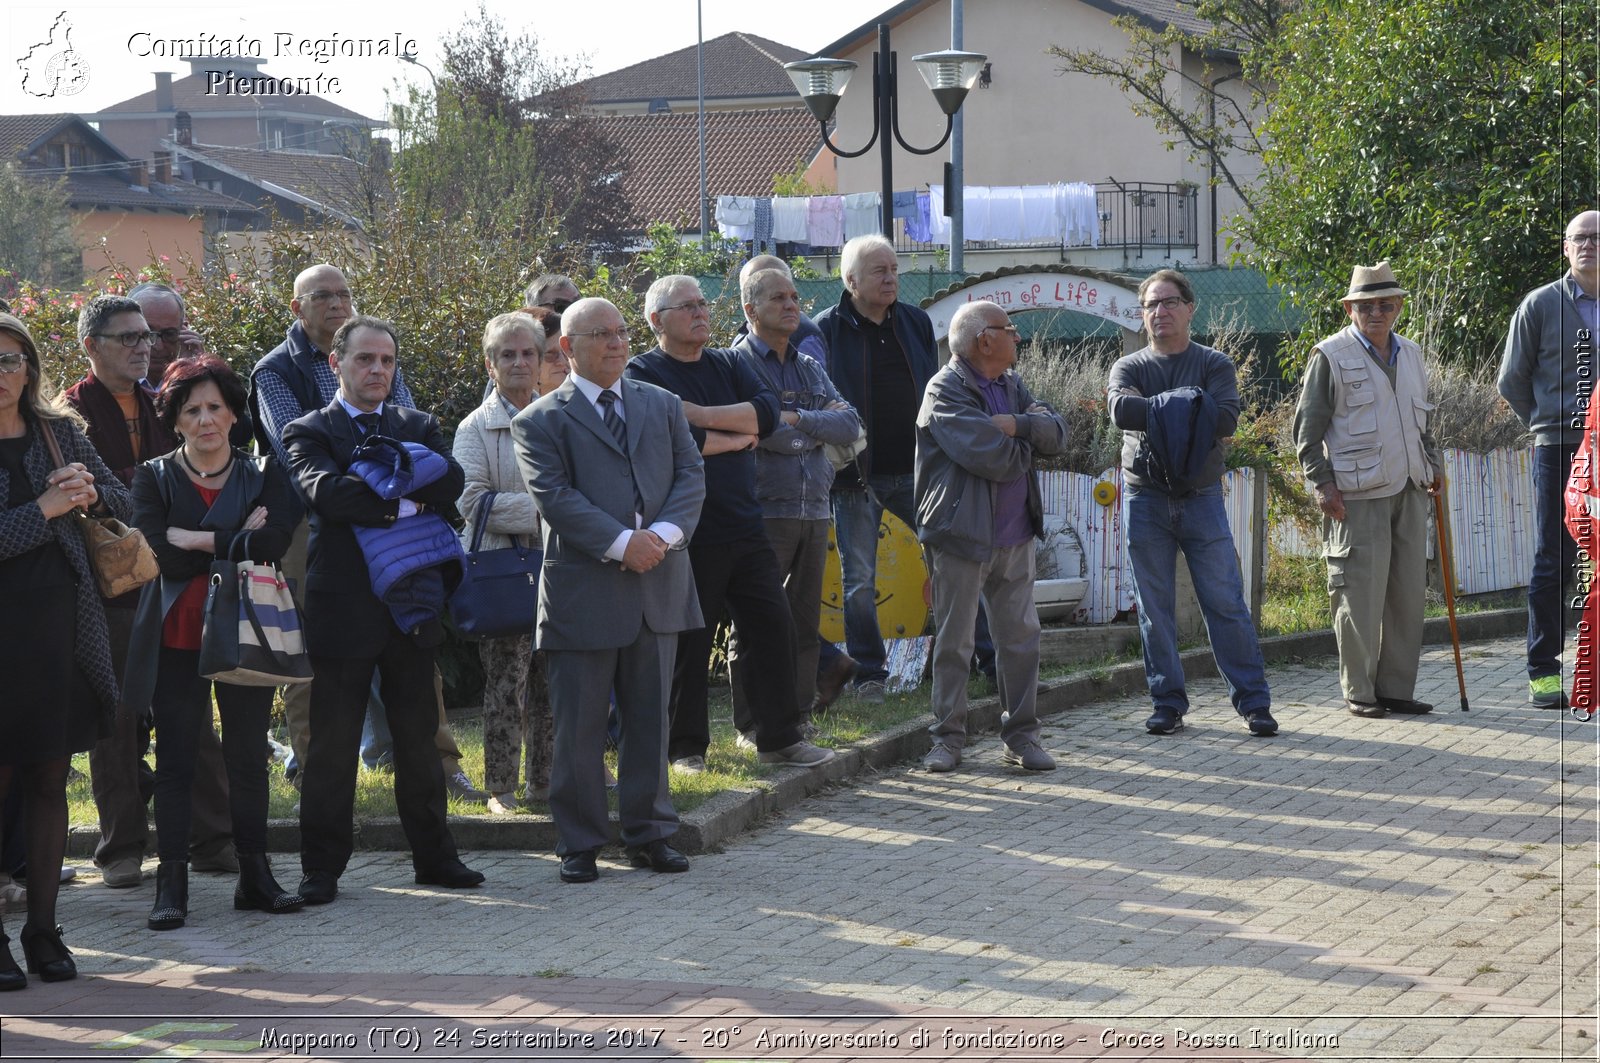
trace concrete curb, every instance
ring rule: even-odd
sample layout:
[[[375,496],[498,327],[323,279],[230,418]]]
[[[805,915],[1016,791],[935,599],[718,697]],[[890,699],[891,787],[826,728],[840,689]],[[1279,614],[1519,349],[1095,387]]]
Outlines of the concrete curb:
[[[839,752],[835,760],[818,769],[789,768],[773,774],[764,786],[730,790],[716,796],[683,817],[674,845],[689,854],[712,850],[765,820],[836,784],[921,756],[928,747],[927,721],[918,718]],[[451,827],[459,849],[470,851],[554,851],[557,838],[549,818],[527,816],[451,815]],[[1124,696],[1145,689],[1143,664],[1134,660],[1052,682],[1039,696],[1040,716],[1052,715],[1092,702]],[[1337,654],[1331,629],[1263,639],[1261,645],[1267,664]],[[1505,637],[1526,631],[1526,610],[1513,608],[1462,615],[1457,626],[1462,643]],[[397,818],[389,817],[355,824],[356,849],[405,851],[409,848]],[[1002,714],[996,697],[974,701],[969,710],[969,728],[974,734],[997,732]],[[276,819],[268,824],[268,848],[275,853],[299,852],[298,822]],[[1185,674],[1199,678],[1218,674],[1209,647],[1182,653]],[[80,826],[71,831],[67,855],[79,859],[91,858],[99,831]],[[1425,621],[1424,644],[1436,645],[1450,642],[1448,619],[1435,618]]]

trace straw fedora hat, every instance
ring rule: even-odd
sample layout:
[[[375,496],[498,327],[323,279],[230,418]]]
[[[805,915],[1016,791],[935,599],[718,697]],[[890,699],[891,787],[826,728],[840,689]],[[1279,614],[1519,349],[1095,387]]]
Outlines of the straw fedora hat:
[[[1387,261],[1381,261],[1370,267],[1357,265],[1353,270],[1349,292],[1341,298],[1341,302],[1376,300],[1380,298],[1406,296],[1408,292],[1400,287]]]

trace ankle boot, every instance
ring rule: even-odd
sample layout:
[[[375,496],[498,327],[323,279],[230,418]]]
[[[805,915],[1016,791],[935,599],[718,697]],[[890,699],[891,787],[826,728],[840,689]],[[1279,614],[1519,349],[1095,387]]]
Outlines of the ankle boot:
[[[239,879],[234,896],[235,910],[256,910],[277,914],[295,911],[304,906],[305,900],[300,894],[287,891],[275,881],[267,855],[239,853]]]
[[[184,860],[164,861],[158,865],[156,877],[156,898],[146,925],[152,930],[169,930],[182,927],[186,921],[188,893],[188,866]]]
[[[61,940],[62,929],[59,925],[49,930],[36,927],[30,923],[25,924],[19,936],[28,972],[39,974],[44,982],[52,982],[68,980],[76,977],[77,971],[69,950]]]
[[[10,939],[0,929],[0,991],[9,991],[25,988],[27,984],[26,975],[18,966],[9,949]]]

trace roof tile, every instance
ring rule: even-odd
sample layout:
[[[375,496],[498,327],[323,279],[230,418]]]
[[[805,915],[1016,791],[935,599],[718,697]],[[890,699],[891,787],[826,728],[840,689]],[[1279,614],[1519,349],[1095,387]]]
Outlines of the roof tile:
[[[732,32],[705,42],[706,100],[760,97],[796,98],[795,90],[781,64],[806,58],[809,53],[751,34]],[[691,99],[697,97],[697,47],[691,46],[605,74],[598,75],[577,84],[589,106],[657,99]]]
[[[607,116],[595,119],[606,136],[618,145],[625,161],[624,194],[637,216],[650,222],[688,223],[689,228],[698,232],[699,208],[698,124],[695,112]],[[805,107],[706,112],[708,190],[713,195],[771,196],[774,176],[792,171],[798,161],[810,162],[822,146],[817,121]]]

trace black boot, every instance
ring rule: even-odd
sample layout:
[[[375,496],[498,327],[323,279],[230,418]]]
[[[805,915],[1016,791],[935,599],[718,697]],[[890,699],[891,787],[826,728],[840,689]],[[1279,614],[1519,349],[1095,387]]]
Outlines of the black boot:
[[[25,988],[27,984],[26,975],[18,966],[9,949],[10,939],[0,930],[0,991],[9,991]]]
[[[285,890],[275,881],[267,855],[238,853],[240,867],[238,884],[234,896],[234,907],[238,910],[256,910],[277,914],[295,911],[304,906],[306,900],[300,895]]]
[[[25,924],[19,936],[28,972],[39,974],[44,982],[52,982],[68,980],[76,977],[77,969],[69,951],[61,940],[62,927],[58,926],[48,930],[39,928],[30,923]]]
[[[181,928],[186,921],[188,894],[188,866],[184,860],[159,862],[156,877],[156,895],[155,902],[147,922],[149,928],[157,931]]]

